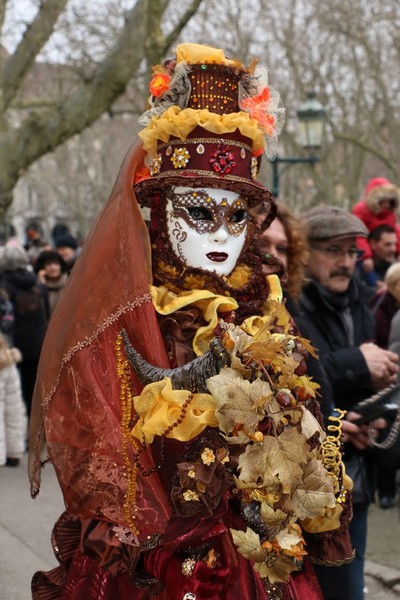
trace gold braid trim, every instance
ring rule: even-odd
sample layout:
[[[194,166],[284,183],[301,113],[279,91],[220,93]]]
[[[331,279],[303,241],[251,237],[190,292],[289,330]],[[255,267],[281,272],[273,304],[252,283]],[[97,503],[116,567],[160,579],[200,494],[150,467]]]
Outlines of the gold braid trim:
[[[311,564],[326,566],[329,567],[337,567],[351,563],[354,560],[355,556],[355,550],[353,550],[352,555],[345,559],[339,559],[335,561],[332,561],[322,560],[318,558],[309,556]]]
[[[116,344],[117,368],[117,373],[120,380],[120,397],[122,413],[121,425],[122,443],[122,454],[124,462],[127,480],[127,488],[123,510],[126,521],[132,531],[137,535],[140,533],[135,524],[131,509],[135,510],[136,504],[136,486],[137,466],[135,463],[131,464],[128,453],[128,445],[130,440],[133,444],[135,442],[130,435],[130,426],[133,404],[133,396],[130,384],[130,377],[129,364],[128,360],[124,359],[121,349],[122,343],[122,335],[118,334]]]
[[[347,412],[336,408],[336,415],[328,416],[331,423],[327,427],[328,434],[322,445],[323,463],[329,475],[333,480],[334,484],[334,492],[337,497],[337,502],[342,503],[346,500],[346,491],[343,486],[344,467],[340,450],[341,445],[342,427],[342,421]]]

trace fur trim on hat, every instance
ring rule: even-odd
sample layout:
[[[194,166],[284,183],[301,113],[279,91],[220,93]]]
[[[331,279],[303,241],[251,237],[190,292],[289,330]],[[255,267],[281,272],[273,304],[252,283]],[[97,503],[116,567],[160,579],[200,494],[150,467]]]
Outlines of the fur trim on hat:
[[[366,189],[365,202],[370,210],[375,213],[379,213],[382,209],[378,202],[384,199],[392,199],[393,203],[392,210],[396,210],[399,206],[400,202],[400,193],[398,188],[387,180],[382,180],[387,182],[375,185],[376,186],[370,184],[375,180],[372,180],[368,185]]]

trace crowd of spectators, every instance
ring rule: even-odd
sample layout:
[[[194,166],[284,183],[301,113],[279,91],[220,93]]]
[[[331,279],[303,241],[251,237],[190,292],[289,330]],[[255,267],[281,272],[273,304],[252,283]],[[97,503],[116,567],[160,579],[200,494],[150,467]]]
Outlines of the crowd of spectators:
[[[19,466],[21,458],[27,447],[27,432],[38,364],[42,346],[50,318],[60,297],[79,252],[78,240],[71,234],[65,231],[51,245],[41,239],[40,232],[28,230],[25,244],[12,237],[0,250],[0,464],[12,467]]]

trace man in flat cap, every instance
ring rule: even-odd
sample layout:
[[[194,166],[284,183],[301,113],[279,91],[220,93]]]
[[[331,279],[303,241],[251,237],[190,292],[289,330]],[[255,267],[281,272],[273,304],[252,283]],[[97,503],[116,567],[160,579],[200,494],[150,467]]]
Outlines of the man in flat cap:
[[[330,400],[332,405],[349,412],[356,403],[395,382],[398,369],[396,354],[379,348],[374,342],[375,332],[374,319],[367,306],[367,293],[359,279],[354,275],[359,254],[356,243],[356,237],[368,237],[368,230],[358,218],[341,208],[328,205],[318,205],[304,215],[308,230],[310,253],[307,274],[308,278],[300,300],[300,314],[296,316],[296,322],[305,337],[309,338],[318,350],[323,378],[322,384],[324,401]],[[352,477],[352,466],[367,467],[364,474],[369,478],[368,485],[359,490],[356,484],[353,490],[353,520],[350,526],[350,533],[355,552],[355,559],[349,564],[336,568],[318,567],[318,576],[326,599],[336,599],[350,597],[354,600],[364,600],[364,564],[367,530],[367,507],[373,500],[374,488],[365,430],[347,421],[344,431],[352,435],[346,437],[344,459],[347,471]],[[349,586],[350,596],[343,595],[345,585]],[[350,413],[346,417],[350,422],[355,415]]]

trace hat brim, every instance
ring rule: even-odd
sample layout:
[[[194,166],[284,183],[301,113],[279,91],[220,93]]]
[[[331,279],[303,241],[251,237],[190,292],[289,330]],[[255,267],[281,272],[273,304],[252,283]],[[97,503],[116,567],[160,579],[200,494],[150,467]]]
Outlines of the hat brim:
[[[155,191],[159,191],[174,186],[183,186],[197,188],[205,187],[212,188],[225,189],[246,196],[249,203],[249,207],[253,207],[259,204],[263,204],[265,208],[270,210],[265,220],[266,227],[272,222],[276,215],[277,208],[272,195],[270,191],[261,184],[257,182],[250,182],[242,178],[226,176],[222,177],[218,176],[202,175],[190,172],[182,173],[178,174],[161,174],[155,177],[144,179],[134,184],[134,189],[140,204],[145,207],[151,207]]]
[[[354,230],[334,235],[330,235],[326,234],[319,235],[317,234],[313,236],[309,236],[309,241],[321,241],[334,239],[341,240],[348,238],[352,238],[357,237],[367,238],[369,236],[364,231],[360,229],[361,230]]]

